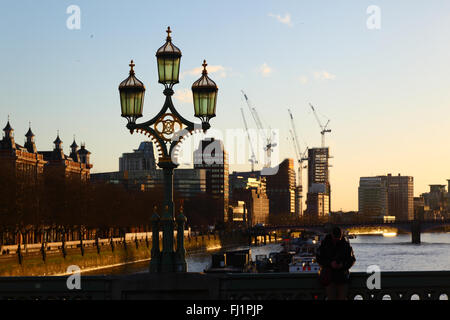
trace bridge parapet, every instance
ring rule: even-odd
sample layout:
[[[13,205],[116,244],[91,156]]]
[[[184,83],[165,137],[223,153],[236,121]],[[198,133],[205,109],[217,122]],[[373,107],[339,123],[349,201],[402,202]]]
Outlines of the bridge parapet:
[[[67,277],[20,277],[0,278],[0,299],[31,299],[35,300],[62,299],[119,300],[141,299],[156,300],[256,300],[325,300],[324,290],[319,283],[316,274],[269,273],[265,274],[217,274],[187,273],[185,274],[142,274],[127,276],[81,276],[81,290],[69,290],[66,285]],[[406,300],[417,297],[423,300],[436,300],[450,297],[450,271],[434,271],[430,272],[387,272],[381,273],[381,289],[368,290],[366,282],[370,274],[362,273],[351,273],[351,282],[349,290],[349,299],[361,298],[365,300],[380,300],[384,298]]]

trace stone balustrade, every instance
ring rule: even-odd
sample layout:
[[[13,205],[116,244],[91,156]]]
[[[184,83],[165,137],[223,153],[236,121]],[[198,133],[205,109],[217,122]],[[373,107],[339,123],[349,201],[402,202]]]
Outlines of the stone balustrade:
[[[114,299],[193,300],[308,300],[325,300],[324,290],[320,285],[315,274],[300,274],[278,273],[256,274],[214,274],[192,273],[180,273],[176,274],[140,274],[124,276],[81,276],[81,290],[69,290],[66,285],[68,277],[16,277],[0,278],[0,299],[70,299]],[[352,273],[348,299],[380,300],[384,299],[401,300],[419,299],[424,300],[448,300],[450,293],[450,271],[434,271],[430,272],[381,272],[381,289],[368,290],[366,283],[370,274],[362,273]]]

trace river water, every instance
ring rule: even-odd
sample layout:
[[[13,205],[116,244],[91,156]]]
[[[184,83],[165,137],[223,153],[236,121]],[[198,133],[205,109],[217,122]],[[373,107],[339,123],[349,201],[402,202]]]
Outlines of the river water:
[[[360,235],[355,239],[350,240],[357,261],[350,271],[357,272],[366,272],[369,265],[377,265],[383,271],[450,271],[450,233],[425,233],[421,235],[422,244],[418,245],[411,244],[411,234],[401,234],[394,237],[385,237],[381,235]],[[102,269],[90,272],[82,273],[86,275],[125,274],[148,272],[148,261],[119,267]],[[204,254],[188,255],[187,259],[188,269],[189,272],[202,272],[207,268],[210,263],[210,254]],[[282,247],[278,244],[270,244],[265,246],[251,247],[253,261],[256,255],[281,251]],[[240,247],[239,249],[249,248],[247,247]]]
[[[368,266],[373,265],[378,265],[382,271],[450,271],[450,233],[423,233],[421,236],[421,244],[416,245],[411,243],[411,234],[401,234],[394,237],[384,237],[381,235],[359,236],[355,239],[350,240],[357,261],[351,270],[356,271],[366,272]]]

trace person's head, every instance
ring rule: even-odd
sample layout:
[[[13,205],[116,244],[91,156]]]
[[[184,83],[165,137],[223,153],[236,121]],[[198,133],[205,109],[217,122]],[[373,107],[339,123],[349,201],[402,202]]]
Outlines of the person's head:
[[[341,230],[339,227],[334,227],[332,230],[331,235],[334,241],[335,240],[340,240],[342,235]]]

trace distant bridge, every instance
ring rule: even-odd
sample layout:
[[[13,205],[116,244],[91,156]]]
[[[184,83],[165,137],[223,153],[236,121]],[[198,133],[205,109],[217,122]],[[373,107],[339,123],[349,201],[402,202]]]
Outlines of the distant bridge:
[[[251,228],[251,234],[257,236],[263,236],[269,232],[285,230],[307,230],[321,233],[325,233],[330,231],[332,227],[337,226],[343,229],[370,227],[387,227],[396,228],[401,231],[411,233],[412,237],[412,243],[417,244],[421,243],[421,233],[435,229],[450,226],[450,219],[446,219],[444,220],[409,220],[390,222],[379,221],[367,222],[337,223],[298,224],[268,225]]]

